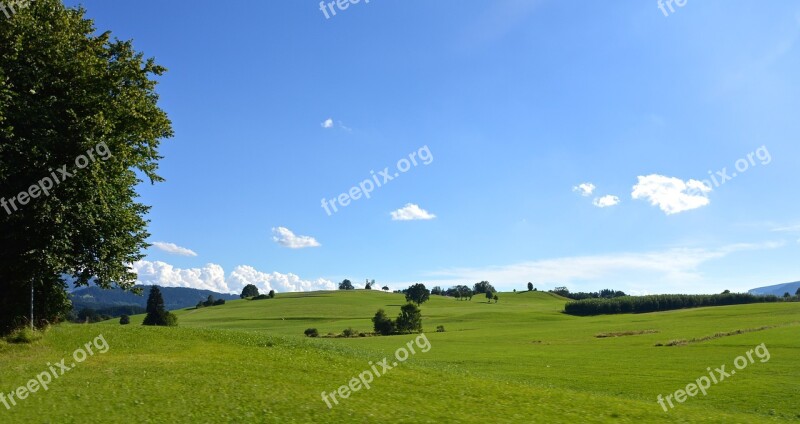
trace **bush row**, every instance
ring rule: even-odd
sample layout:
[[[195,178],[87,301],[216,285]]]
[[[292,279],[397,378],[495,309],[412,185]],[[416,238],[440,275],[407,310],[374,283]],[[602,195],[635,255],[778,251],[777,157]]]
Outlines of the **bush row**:
[[[607,314],[636,313],[641,313],[710,306],[720,306],[781,301],[781,299],[773,295],[761,296],[745,293],[728,293],[726,294],[702,295],[663,295],[629,296],[606,299],[587,299],[569,302],[565,306],[564,312],[572,315],[583,316]]]

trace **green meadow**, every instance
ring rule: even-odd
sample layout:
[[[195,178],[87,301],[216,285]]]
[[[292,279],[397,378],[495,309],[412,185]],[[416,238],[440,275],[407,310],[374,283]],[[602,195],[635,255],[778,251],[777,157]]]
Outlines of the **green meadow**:
[[[361,290],[342,292],[287,293],[268,300],[236,300],[220,306],[176,311],[179,327],[142,327],[142,316],[132,317],[130,325],[120,326],[116,320],[90,325],[63,324],[50,328],[42,339],[31,344],[0,343],[0,390],[8,394],[65,357],[70,364],[73,352],[102,334],[109,347],[106,353],[97,352],[50,383],[49,389],[31,393],[9,409],[0,404],[0,423],[152,422],[361,423],[382,422],[479,423],[490,422],[639,423],[696,422],[723,423],[800,422],[800,303],[757,304],[681,310],[648,314],[577,317],[562,314],[565,299],[544,292],[500,293],[496,305],[476,296],[470,302],[435,296],[421,306],[429,351],[416,353],[363,388],[329,408],[320,395],[332,392],[386,357],[395,362],[394,352],[420,336],[304,337],[302,331],[313,326],[322,335],[339,334],[348,326],[365,333],[372,330],[371,318],[379,307],[394,318],[405,301],[403,295]],[[679,404],[665,412],[656,400],[659,395],[668,396],[722,365],[737,373]],[[762,343],[768,349],[769,359],[757,358],[741,370],[734,369],[734,360]],[[675,340],[702,339],[674,346],[658,346]],[[446,332],[434,331],[441,324]]]

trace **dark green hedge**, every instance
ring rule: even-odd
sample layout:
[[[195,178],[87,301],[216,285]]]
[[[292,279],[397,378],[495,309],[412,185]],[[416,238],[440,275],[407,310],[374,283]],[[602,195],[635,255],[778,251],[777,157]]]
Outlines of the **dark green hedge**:
[[[629,296],[606,299],[587,299],[569,302],[565,306],[564,313],[581,316],[608,314],[635,313],[641,313],[710,306],[719,306],[770,302],[777,302],[783,300],[773,295],[761,296],[744,293],[730,293],[728,294],[700,295],[663,295]]]

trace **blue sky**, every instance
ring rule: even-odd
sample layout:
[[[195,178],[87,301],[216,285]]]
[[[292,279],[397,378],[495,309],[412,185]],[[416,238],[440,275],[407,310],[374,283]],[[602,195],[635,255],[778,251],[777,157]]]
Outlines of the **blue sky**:
[[[416,282],[445,286],[489,280],[500,290],[522,289],[529,280],[542,290],[564,285],[574,291],[612,288],[637,293],[736,291],[800,279],[800,219],[797,183],[800,124],[800,5],[792,1],[692,1],[659,10],[658,0],[605,2],[567,1],[361,1],[327,18],[315,1],[124,1],[88,0],[82,3],[100,31],[109,30],[170,70],[159,82],[160,104],[173,121],[176,137],[163,142],[161,172],[167,182],[139,189],[144,203],[149,204],[153,246],[135,267],[142,282],[238,292],[247,283],[282,291],[329,288],[346,277],[361,285],[368,278],[395,289]],[[366,180],[383,182],[365,198],[338,198]],[[338,209],[328,214],[320,201],[336,198]],[[388,166],[389,182],[378,176]]]

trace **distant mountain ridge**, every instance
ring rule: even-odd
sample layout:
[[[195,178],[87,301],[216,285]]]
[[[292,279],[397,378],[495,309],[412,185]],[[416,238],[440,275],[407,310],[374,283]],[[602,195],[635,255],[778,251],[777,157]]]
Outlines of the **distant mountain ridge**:
[[[141,297],[128,291],[124,291],[118,288],[108,289],[103,289],[96,286],[80,288],[70,293],[74,311],[78,311],[84,308],[89,308],[97,310],[103,310],[111,308],[128,307],[134,307],[145,308],[151,285],[136,285],[144,289]],[[217,299],[231,300],[240,299],[238,295],[225,294],[212,291],[181,287],[160,287],[166,310],[173,310],[196,306],[199,301],[205,301],[210,295]]]
[[[770,294],[778,296],[783,296],[787,291],[790,295],[794,296],[796,292],[800,286],[800,280],[795,282],[787,283],[756,288],[749,290],[749,293],[754,294],[759,294],[766,295]]]

